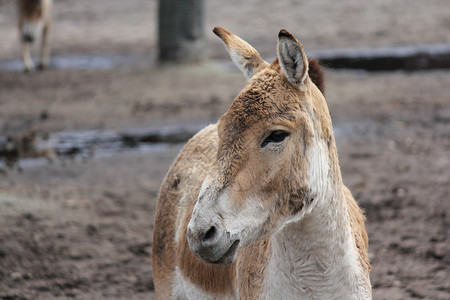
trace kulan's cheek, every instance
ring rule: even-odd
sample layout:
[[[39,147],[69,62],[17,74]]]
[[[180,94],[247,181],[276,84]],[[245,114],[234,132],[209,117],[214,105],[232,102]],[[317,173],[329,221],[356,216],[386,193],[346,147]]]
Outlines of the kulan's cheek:
[[[234,186],[230,188],[229,187],[228,192],[227,203],[222,203],[223,208],[227,211],[239,211],[245,204],[245,200],[246,202],[247,195],[246,191],[245,191],[241,189],[236,186]]]
[[[242,191],[242,192],[246,191],[253,190],[258,183],[260,184],[260,179],[257,178],[261,178],[261,172],[260,168],[245,168],[240,171],[235,178],[233,184],[233,189],[237,191]]]

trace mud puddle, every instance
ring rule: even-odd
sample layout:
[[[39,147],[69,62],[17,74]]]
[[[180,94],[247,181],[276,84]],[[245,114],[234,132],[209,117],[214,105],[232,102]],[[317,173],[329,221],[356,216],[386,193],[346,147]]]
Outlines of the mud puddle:
[[[90,55],[55,56],[51,56],[50,67],[52,69],[67,69],[80,70],[84,69],[87,70],[91,69],[96,70],[107,69],[111,69],[119,67],[137,65],[153,61],[153,58],[147,55],[141,55],[131,54],[125,55],[96,56]],[[22,60],[16,59],[14,60],[8,60],[0,61],[0,70],[9,71],[23,71],[23,65]],[[34,62],[38,61],[38,59],[34,57]]]
[[[163,152],[172,147],[180,147],[207,124],[189,124],[125,130],[121,131],[107,130],[65,131],[48,134],[37,131],[31,131],[19,136],[10,137],[0,136],[0,167],[6,168],[39,166],[56,160],[67,161],[93,159],[101,157],[118,155],[122,153],[137,153]],[[356,121],[343,124],[334,124],[334,131],[336,138],[357,136],[361,134],[376,134],[382,129],[380,124],[373,121]]]
[[[129,150],[141,150],[143,151],[157,148],[158,145],[177,144],[184,143],[202,128],[206,125],[181,125],[179,126],[171,126],[142,129],[134,129],[123,131],[99,131],[101,130],[86,131],[58,132],[50,135],[49,139],[46,141],[47,147],[54,149],[58,156],[79,156],[108,155],[117,152],[121,152]]]
[[[42,132],[31,130],[19,136],[8,137],[4,136],[0,136],[0,167],[7,167],[11,168],[16,166],[23,167],[40,165],[57,160],[82,160],[107,156],[113,156],[122,153],[129,153],[134,152],[145,153],[157,151],[165,151],[170,147],[179,147],[206,125],[176,125],[160,127],[124,130],[123,131],[105,130],[73,131],[65,131],[48,134]]]

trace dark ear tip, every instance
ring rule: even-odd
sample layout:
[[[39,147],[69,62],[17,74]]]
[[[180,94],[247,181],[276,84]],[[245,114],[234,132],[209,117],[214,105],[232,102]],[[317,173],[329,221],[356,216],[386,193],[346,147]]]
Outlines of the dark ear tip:
[[[228,31],[221,27],[215,27],[213,30],[213,31],[218,37],[223,38],[224,34],[230,33]]]
[[[285,37],[289,38],[293,38],[292,34],[290,34],[287,30],[283,29],[281,29],[278,35],[279,38]]]

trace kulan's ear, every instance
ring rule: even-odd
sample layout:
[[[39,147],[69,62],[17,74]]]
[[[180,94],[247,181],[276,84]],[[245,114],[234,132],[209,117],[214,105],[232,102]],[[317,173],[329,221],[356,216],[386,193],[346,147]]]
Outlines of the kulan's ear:
[[[303,47],[294,36],[284,29],[279,32],[278,39],[278,58],[280,66],[284,74],[290,83],[297,87],[302,88],[305,81],[308,75],[308,60],[304,51]]]
[[[213,31],[216,35],[220,37],[224,43],[232,60],[235,64],[243,73],[248,80],[259,70],[269,65],[254,48],[246,42],[240,38],[229,31],[220,27],[215,27]]]

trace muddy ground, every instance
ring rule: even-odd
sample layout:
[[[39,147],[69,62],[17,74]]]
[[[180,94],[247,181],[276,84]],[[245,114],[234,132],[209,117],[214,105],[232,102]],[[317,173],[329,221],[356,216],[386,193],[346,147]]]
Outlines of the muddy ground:
[[[311,1],[208,1],[206,8],[207,37],[212,61],[199,66],[158,68],[154,62],[156,48],[155,1],[71,1],[55,1],[55,22],[52,41],[54,57],[66,55],[142,54],[148,57],[137,64],[111,69],[51,69],[41,73],[23,74],[19,72],[0,70],[0,135],[20,136],[32,129],[44,133],[77,130],[123,130],[175,124],[205,124],[216,121],[244,85],[243,75],[218,61],[227,58],[227,53],[208,29],[219,25],[234,31],[247,39],[267,57],[274,57],[277,31],[284,27],[298,35],[307,50],[400,45],[450,42],[450,8],[445,1],[379,1],[363,4],[359,1]],[[333,119],[344,180],[367,215],[374,299],[450,299],[449,249],[450,217],[450,71],[375,73],[326,70],[326,96]],[[182,145],[156,145],[144,151],[136,150],[84,158],[72,157],[21,161],[11,168],[0,163],[0,299],[153,299],[151,256],[152,224],[158,190],[165,174]],[[2,0],[0,4],[0,61],[16,59],[19,48],[16,37],[13,1]]]

